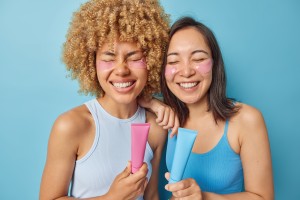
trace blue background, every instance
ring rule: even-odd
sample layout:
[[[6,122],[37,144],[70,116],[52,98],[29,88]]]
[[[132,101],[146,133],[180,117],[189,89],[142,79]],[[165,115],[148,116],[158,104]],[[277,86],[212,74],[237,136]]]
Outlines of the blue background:
[[[85,1],[81,0],[48,1],[30,0],[0,0],[0,152],[0,187],[1,199],[38,199],[40,181],[46,157],[47,143],[52,124],[58,115],[92,98],[78,95],[78,83],[66,77],[67,73],[60,59],[62,45],[73,12]],[[172,15],[172,21],[183,15],[195,16],[213,30],[220,44],[225,60],[228,82],[228,95],[253,106],[261,110],[265,118],[269,134],[271,146],[276,200],[295,200],[300,199],[299,183],[300,177],[300,133],[298,125],[300,124],[300,86],[298,82],[300,71],[300,2],[296,0],[255,0],[249,1],[231,0],[227,1],[215,0],[190,0],[186,1],[174,0],[161,0],[165,10]],[[161,190],[162,199],[165,199],[165,192]]]

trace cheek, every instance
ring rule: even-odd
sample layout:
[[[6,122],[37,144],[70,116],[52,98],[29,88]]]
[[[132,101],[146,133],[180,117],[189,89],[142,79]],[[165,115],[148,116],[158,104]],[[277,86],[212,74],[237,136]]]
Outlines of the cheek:
[[[198,65],[197,64],[196,69],[199,73],[203,74],[206,74],[210,72],[211,72],[213,63],[212,59],[208,59],[202,62]]]
[[[166,80],[172,80],[174,77],[177,71],[177,68],[173,66],[167,65],[166,64],[165,73]]]
[[[110,61],[111,62],[105,62],[100,60],[96,62],[96,66],[98,70],[103,71],[108,71],[112,69],[113,69],[114,65],[114,62]]]
[[[139,59],[141,60],[133,61],[128,61],[128,65],[130,68],[141,69],[146,69],[147,67],[145,60],[146,59]]]

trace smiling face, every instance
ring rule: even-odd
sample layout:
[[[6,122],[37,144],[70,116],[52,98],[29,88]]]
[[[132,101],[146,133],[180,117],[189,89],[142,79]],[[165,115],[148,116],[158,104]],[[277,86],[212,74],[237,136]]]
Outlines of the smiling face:
[[[105,43],[97,52],[96,59],[97,76],[100,84],[104,92],[104,98],[112,101],[118,104],[124,104],[135,103],[137,97],[141,92],[146,84],[147,80],[148,73],[144,55],[140,48],[139,49],[135,43],[127,42],[121,42],[115,41],[113,47],[109,43]]]
[[[171,38],[167,54],[167,60],[165,68],[165,77],[168,87],[172,92],[176,96],[182,101],[187,104],[192,104],[200,102],[207,99],[207,92],[211,84],[212,78],[212,72],[213,62],[210,49],[206,43],[204,37],[199,31],[194,28],[189,27],[180,30],[175,33]]]

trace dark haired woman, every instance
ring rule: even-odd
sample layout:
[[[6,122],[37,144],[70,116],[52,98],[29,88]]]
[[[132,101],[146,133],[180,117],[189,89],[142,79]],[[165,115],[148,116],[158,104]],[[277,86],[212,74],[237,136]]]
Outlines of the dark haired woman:
[[[216,38],[209,28],[189,17],[184,17],[174,23],[170,31],[170,42],[165,56],[161,80],[161,86],[165,102],[172,107],[178,115],[181,127],[196,130],[198,134],[186,167],[183,181],[166,185],[166,189],[172,193],[174,199],[226,199],[259,199],[270,200],[274,198],[271,157],[267,131],[262,114],[255,108],[226,97],[226,83],[224,66],[222,56]],[[168,138],[167,155],[166,159],[169,172],[172,163],[176,137]],[[168,172],[165,177],[169,178],[170,174]]]

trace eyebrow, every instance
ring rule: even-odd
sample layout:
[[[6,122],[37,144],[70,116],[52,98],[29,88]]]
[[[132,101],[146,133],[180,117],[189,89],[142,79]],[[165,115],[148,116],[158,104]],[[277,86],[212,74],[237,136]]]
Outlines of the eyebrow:
[[[142,51],[140,50],[135,50],[137,51],[133,51],[126,54],[125,58],[127,59],[129,57],[138,53],[142,53]]]
[[[203,53],[208,55],[208,52],[207,52],[203,50],[196,50],[192,52],[192,55],[196,53]]]
[[[115,56],[115,54],[114,53],[109,51],[106,51],[101,53],[102,55]]]
[[[134,51],[133,51],[126,54],[125,58],[127,59],[129,57],[138,53],[142,53],[142,51],[138,50]],[[100,54],[105,55],[112,56],[116,56],[116,54],[112,52],[108,51],[104,51],[106,52],[103,52]]]
[[[196,50],[192,52],[192,55],[196,53],[203,53],[208,55],[208,52],[207,52],[203,50]],[[167,53],[167,58],[169,56],[176,55],[176,56],[180,54],[176,52],[172,52],[168,54]]]
[[[167,57],[170,56],[174,55],[178,55],[178,53],[174,52],[170,53],[169,54],[168,52]]]

